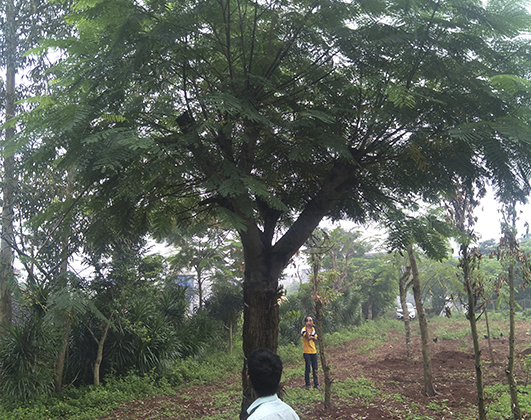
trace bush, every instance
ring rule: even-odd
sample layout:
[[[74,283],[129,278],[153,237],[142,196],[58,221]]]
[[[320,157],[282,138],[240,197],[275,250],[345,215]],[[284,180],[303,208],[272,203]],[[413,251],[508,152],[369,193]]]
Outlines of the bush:
[[[54,380],[53,361],[55,357],[55,341],[52,333],[48,330],[42,320],[27,320],[24,324],[7,328],[7,334],[0,339],[0,389],[4,399],[11,402],[26,401],[51,393],[54,388]]]
[[[124,402],[159,394],[167,394],[172,392],[166,381],[157,381],[153,373],[141,376],[133,373],[122,378],[109,378],[106,384],[98,386],[89,385],[77,388],[72,386],[64,388],[60,394],[51,396],[43,396],[28,400],[15,408],[9,409],[2,404],[0,408],[0,420],[30,419],[35,420],[53,420],[57,419],[80,420],[96,419],[107,415],[114,409]]]

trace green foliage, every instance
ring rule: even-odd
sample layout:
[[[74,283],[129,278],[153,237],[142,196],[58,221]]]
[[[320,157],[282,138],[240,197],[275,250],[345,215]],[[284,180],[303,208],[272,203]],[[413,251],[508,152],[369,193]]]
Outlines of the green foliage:
[[[498,384],[486,387],[485,388],[485,397],[493,400],[487,405],[486,410],[487,419],[492,420],[507,419],[512,419],[513,417],[511,410],[511,400],[508,385]],[[531,386],[519,386],[518,391],[518,402],[522,413],[527,413],[531,412]]]
[[[3,398],[11,402],[20,401],[28,401],[42,395],[49,395],[53,390],[53,384],[54,373],[51,361],[55,358],[57,342],[50,326],[43,323],[41,318],[29,320],[19,325],[8,327],[5,335],[0,337],[0,388]]]
[[[356,398],[362,398],[369,405],[373,397],[377,396],[380,392],[375,385],[368,380],[362,377],[359,378],[355,380],[349,378],[335,384],[334,389],[336,393],[339,398],[348,399],[353,397]]]
[[[10,410],[4,406],[0,406],[0,420],[7,420],[23,419],[42,420],[60,419],[79,420],[85,420],[100,418],[107,415],[120,404],[124,402],[147,397],[157,394],[172,393],[166,383],[156,381],[153,375],[139,376],[135,374],[131,374],[121,379],[109,378],[106,384],[97,387],[91,386],[84,386],[77,388],[71,386],[67,387],[59,394],[46,397],[42,396],[27,401],[23,404],[19,403],[17,408]]]

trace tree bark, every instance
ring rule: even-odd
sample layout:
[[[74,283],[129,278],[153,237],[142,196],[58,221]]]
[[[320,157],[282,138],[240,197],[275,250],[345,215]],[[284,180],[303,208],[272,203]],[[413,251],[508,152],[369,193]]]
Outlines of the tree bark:
[[[496,363],[493,352],[492,347],[491,337],[490,330],[490,326],[488,316],[488,304],[485,304],[485,312],[484,310],[486,324],[487,336],[489,351],[491,362],[493,366]]]
[[[278,286],[278,277],[267,269],[266,258],[255,259],[259,264],[246,264],[244,277],[243,292],[244,303],[243,344],[243,350],[245,358],[256,348],[265,347],[276,353],[278,346],[279,313],[278,304],[281,292]],[[240,418],[247,419],[246,411],[254,399],[247,378],[247,368],[245,362],[242,371],[243,397]]]
[[[96,341],[98,345],[97,349],[97,353],[94,365],[93,373],[94,379],[94,386],[100,386],[100,368],[103,357],[103,352],[104,344],[106,340],[110,326],[110,322],[106,323],[102,337],[98,340],[93,333],[93,337]]]
[[[66,319],[60,331],[62,335],[60,348],[57,355],[55,370],[54,375],[54,380],[55,392],[58,393],[61,391],[62,387],[63,374],[64,370],[66,357],[67,353],[69,340],[68,341],[69,335],[70,323]]]
[[[372,320],[373,318],[373,302],[371,294],[369,294],[367,302],[367,320]]]
[[[405,328],[405,335],[407,356],[410,361],[412,359],[411,338],[411,322],[407,308],[407,301],[406,301],[408,285],[407,284],[407,279],[409,278],[411,271],[411,267],[407,266],[405,271],[399,280],[399,291],[400,301],[403,311],[403,317]]]
[[[421,293],[420,280],[418,269],[412,246],[410,244],[407,249],[410,262],[413,281],[413,289],[420,329],[422,346],[423,365],[424,389],[427,396],[434,396],[437,394],[433,385],[433,378],[431,362],[431,355],[429,345],[429,336],[426,317],[423,308]]]

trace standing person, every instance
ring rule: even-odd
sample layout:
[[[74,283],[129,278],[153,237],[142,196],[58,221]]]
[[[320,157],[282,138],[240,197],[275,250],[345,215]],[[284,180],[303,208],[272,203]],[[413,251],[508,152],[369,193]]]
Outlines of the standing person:
[[[282,373],[283,367],[280,357],[269,350],[264,348],[260,348],[253,351],[249,356],[247,361],[248,371],[248,381],[251,386],[259,397],[251,404],[247,410],[249,415],[248,420],[301,420],[295,412],[290,406],[279,399],[277,395],[279,385]]]
[[[305,327],[303,327],[301,331],[303,346],[303,355],[305,362],[305,382],[306,390],[310,390],[310,366],[313,373],[313,380],[314,388],[321,390],[318,380],[317,371],[318,369],[317,354],[315,342],[317,339],[317,335],[314,327],[313,326],[313,321],[312,317],[308,316],[305,319]]]

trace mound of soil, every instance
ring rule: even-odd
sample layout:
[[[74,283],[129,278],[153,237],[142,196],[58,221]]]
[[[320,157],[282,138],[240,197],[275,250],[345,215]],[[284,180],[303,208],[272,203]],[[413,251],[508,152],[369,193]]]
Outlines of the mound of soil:
[[[297,412],[302,420],[337,419],[401,419],[425,416],[434,419],[477,418],[474,352],[471,337],[458,340],[448,340],[436,337],[432,330],[430,347],[434,385],[438,395],[429,397],[424,394],[423,364],[418,324],[412,323],[413,330],[412,347],[413,358],[408,361],[403,329],[390,333],[385,343],[373,348],[368,348],[366,340],[360,339],[345,343],[342,347],[327,350],[334,380],[339,380],[364,378],[377,386],[378,392],[371,398],[332,399],[332,406],[327,412],[321,402]],[[239,376],[226,379],[226,384],[214,384],[190,387],[180,395],[156,397],[130,403],[113,412],[107,419],[195,419],[222,412],[211,399],[212,392],[240,380]],[[481,338],[483,377],[485,386],[507,382],[505,371],[509,347],[507,326],[505,335],[491,338],[493,362],[492,363],[487,339]],[[529,331],[531,324],[517,321],[515,375],[520,385],[527,381],[524,365],[524,357],[531,353]],[[162,413],[170,406],[178,404],[185,408],[185,412],[179,411],[178,417]],[[303,377],[285,382],[286,387],[304,387]]]

